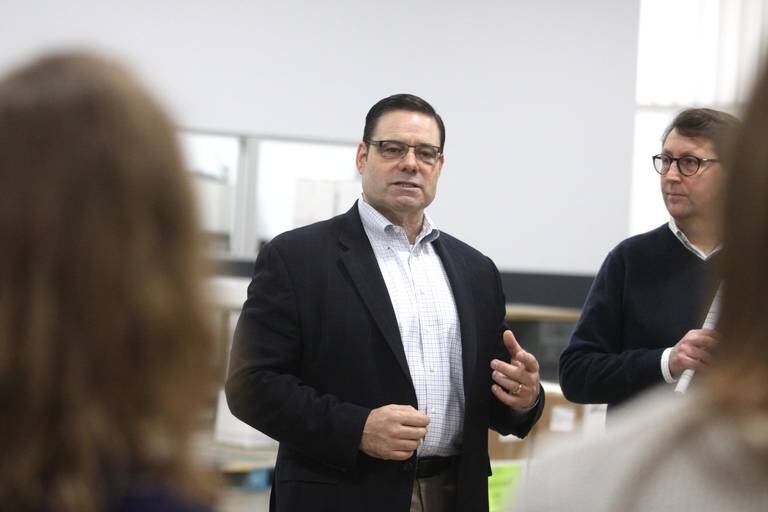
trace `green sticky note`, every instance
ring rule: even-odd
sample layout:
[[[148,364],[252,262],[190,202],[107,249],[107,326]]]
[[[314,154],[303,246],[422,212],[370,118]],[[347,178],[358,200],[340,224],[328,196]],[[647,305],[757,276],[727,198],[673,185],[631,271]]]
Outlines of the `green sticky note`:
[[[520,483],[521,483],[524,471],[524,462],[506,462],[492,464],[492,476],[488,479],[489,499],[489,512],[503,512],[507,511],[516,498]]]

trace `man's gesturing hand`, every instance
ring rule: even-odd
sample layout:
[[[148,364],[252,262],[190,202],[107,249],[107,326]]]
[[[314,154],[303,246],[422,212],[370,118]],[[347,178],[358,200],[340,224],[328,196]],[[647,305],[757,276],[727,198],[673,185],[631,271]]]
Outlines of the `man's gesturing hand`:
[[[360,448],[363,452],[372,457],[389,460],[406,460],[411,457],[426,434],[426,428],[429,423],[429,418],[424,414],[410,406],[402,405],[387,405],[371,410],[364,427]]]
[[[495,383],[492,387],[493,394],[503,403],[516,410],[526,410],[533,406],[538,398],[540,388],[539,365],[535,357],[521,348],[511,331],[506,329],[503,334],[503,341],[511,357],[510,363],[495,359],[491,361],[492,377]]]

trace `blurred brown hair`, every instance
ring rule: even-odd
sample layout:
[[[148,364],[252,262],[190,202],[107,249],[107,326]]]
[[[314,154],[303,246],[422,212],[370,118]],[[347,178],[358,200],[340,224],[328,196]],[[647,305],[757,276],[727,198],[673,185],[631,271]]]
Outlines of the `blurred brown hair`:
[[[100,57],[76,53],[47,56],[12,72],[0,82],[0,363],[0,503],[12,510],[50,509],[81,512],[99,509],[109,497],[105,487],[115,490],[134,477],[158,482],[191,497],[206,487],[188,456],[188,442],[199,412],[210,395],[211,373],[209,328],[199,288],[202,269],[192,193],[182,166],[173,126],[164,112],[124,68]]]
[[[710,375],[710,389],[718,407],[741,414],[759,411],[768,412],[768,349],[768,229],[768,134],[768,75],[764,70],[747,109],[743,126],[738,132],[724,158],[729,171],[726,175],[725,189],[724,250],[721,268],[724,281],[723,302],[719,327],[723,340],[720,345],[716,363]]]

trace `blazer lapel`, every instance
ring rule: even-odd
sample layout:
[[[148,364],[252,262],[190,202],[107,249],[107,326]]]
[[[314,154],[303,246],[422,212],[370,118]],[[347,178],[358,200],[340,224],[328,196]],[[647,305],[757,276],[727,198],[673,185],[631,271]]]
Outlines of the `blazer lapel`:
[[[450,251],[442,236],[436,239],[433,244],[437,253],[441,259],[450,283],[459,317],[462,343],[463,375],[465,393],[472,389],[471,384],[473,379],[477,357],[476,321],[474,300],[467,280],[471,274],[460,255]]]
[[[401,368],[411,384],[412,382],[394,310],[385,283],[369,241],[362,226],[356,203],[344,216],[344,220],[339,238],[342,249],[340,256],[340,260],[347,270],[354,285],[394,354]]]

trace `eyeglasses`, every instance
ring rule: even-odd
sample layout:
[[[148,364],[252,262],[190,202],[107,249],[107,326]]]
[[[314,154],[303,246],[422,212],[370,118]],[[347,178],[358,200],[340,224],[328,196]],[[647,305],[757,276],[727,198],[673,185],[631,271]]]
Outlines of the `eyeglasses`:
[[[434,165],[442,154],[441,149],[436,146],[425,144],[410,145],[400,141],[390,140],[368,140],[367,144],[377,146],[379,153],[384,159],[391,160],[398,160],[404,158],[407,154],[410,148],[414,148],[415,157],[422,162],[429,165]]]
[[[699,171],[702,165],[711,162],[718,162],[718,159],[712,159],[700,158],[688,155],[676,158],[661,154],[659,154],[652,157],[654,167],[657,173],[664,175],[669,171],[673,162],[677,162],[678,172],[684,176],[693,176]]]

